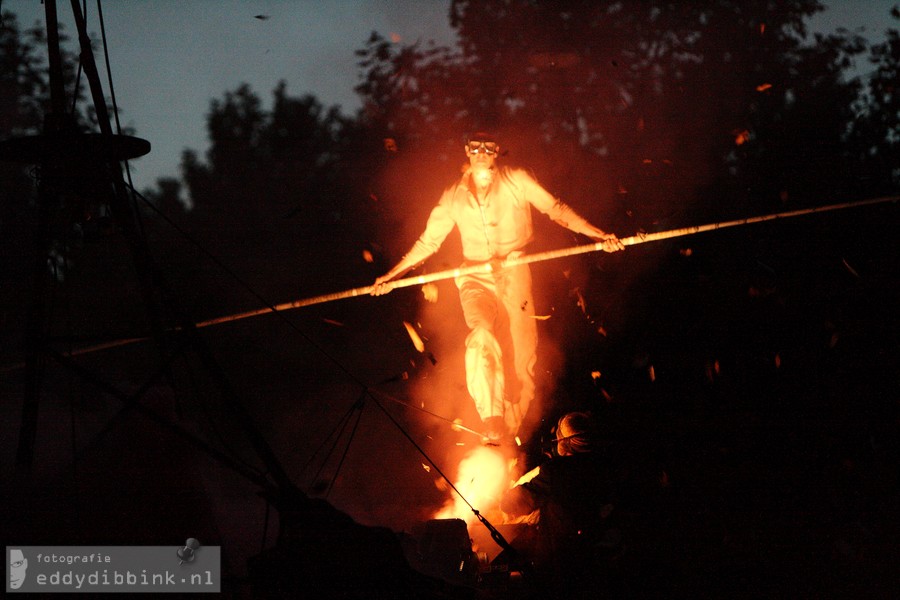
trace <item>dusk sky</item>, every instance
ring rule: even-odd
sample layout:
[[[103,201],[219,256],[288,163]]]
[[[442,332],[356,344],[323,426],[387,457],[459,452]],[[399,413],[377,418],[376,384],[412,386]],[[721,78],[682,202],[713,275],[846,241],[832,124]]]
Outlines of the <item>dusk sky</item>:
[[[272,91],[281,79],[286,81],[290,96],[313,95],[325,106],[339,105],[347,115],[359,108],[359,100],[353,90],[360,76],[354,51],[362,48],[373,31],[407,44],[418,41],[449,45],[455,41],[448,22],[449,0],[130,0],[101,3],[121,123],[152,143],[152,153],[130,164],[135,185],[140,191],[154,184],[159,177],[179,177],[178,166],[183,149],[190,148],[203,154],[207,148],[205,117],[211,101],[247,82],[268,108]],[[828,10],[816,16],[810,25],[818,31],[832,32],[839,27],[861,32],[869,41],[880,41],[884,29],[894,25],[888,14],[897,0],[830,0]],[[6,0],[1,8],[16,13],[23,28],[38,23],[44,27],[44,6],[40,0]],[[87,3],[88,32],[100,49],[101,35],[95,2]],[[69,2],[58,2],[59,20],[64,30],[73,36],[74,26]],[[105,93],[110,95],[101,52],[96,54]]]

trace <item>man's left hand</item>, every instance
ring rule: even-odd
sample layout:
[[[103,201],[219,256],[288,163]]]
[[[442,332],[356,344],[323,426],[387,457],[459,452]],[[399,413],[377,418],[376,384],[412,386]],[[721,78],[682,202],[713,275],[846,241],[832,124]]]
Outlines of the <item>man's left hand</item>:
[[[615,234],[602,234],[604,235],[593,238],[595,242],[602,243],[602,250],[610,253],[623,250],[625,247]]]

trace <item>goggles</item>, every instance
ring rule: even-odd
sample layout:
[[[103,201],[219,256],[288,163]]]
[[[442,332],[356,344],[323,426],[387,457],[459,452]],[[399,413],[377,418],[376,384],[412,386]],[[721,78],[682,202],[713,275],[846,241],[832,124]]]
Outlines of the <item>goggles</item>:
[[[473,141],[475,140],[467,142],[467,148],[469,153],[474,154],[484,153],[488,155],[494,155],[498,153],[499,147],[496,142],[486,141]]]

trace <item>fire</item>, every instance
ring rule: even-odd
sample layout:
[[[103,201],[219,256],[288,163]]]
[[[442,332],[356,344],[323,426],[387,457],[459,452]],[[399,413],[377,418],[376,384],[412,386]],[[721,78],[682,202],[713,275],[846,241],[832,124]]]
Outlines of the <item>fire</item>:
[[[434,519],[449,519],[456,518],[464,520],[468,524],[472,524],[475,519],[472,507],[483,513],[498,506],[501,494],[510,487],[507,461],[501,454],[487,447],[478,447],[462,459],[459,465],[455,485],[460,494],[450,491],[453,495],[437,513]]]

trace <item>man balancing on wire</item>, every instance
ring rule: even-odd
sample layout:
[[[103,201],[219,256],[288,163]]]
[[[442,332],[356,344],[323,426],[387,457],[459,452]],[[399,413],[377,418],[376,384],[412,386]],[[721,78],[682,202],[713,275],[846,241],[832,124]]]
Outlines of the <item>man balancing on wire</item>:
[[[602,244],[603,251],[612,252],[625,248],[616,236],[597,228],[547,191],[524,171],[496,165],[500,147],[495,136],[481,132],[468,136],[464,150],[469,162],[461,178],[445,190],[429,216],[424,232],[398,263],[374,282],[372,295],[380,295],[390,291],[390,282],[436,253],[455,226],[459,230],[465,266],[502,260],[521,255],[533,236],[531,210],[532,206],[562,226]],[[465,320],[470,332],[466,339],[465,366],[468,391],[483,422],[486,443],[495,444],[516,435],[535,393],[534,373],[536,358],[537,337],[530,267],[522,264],[486,273],[463,275],[456,279]],[[504,364],[508,373],[515,373],[515,381],[506,381]]]

